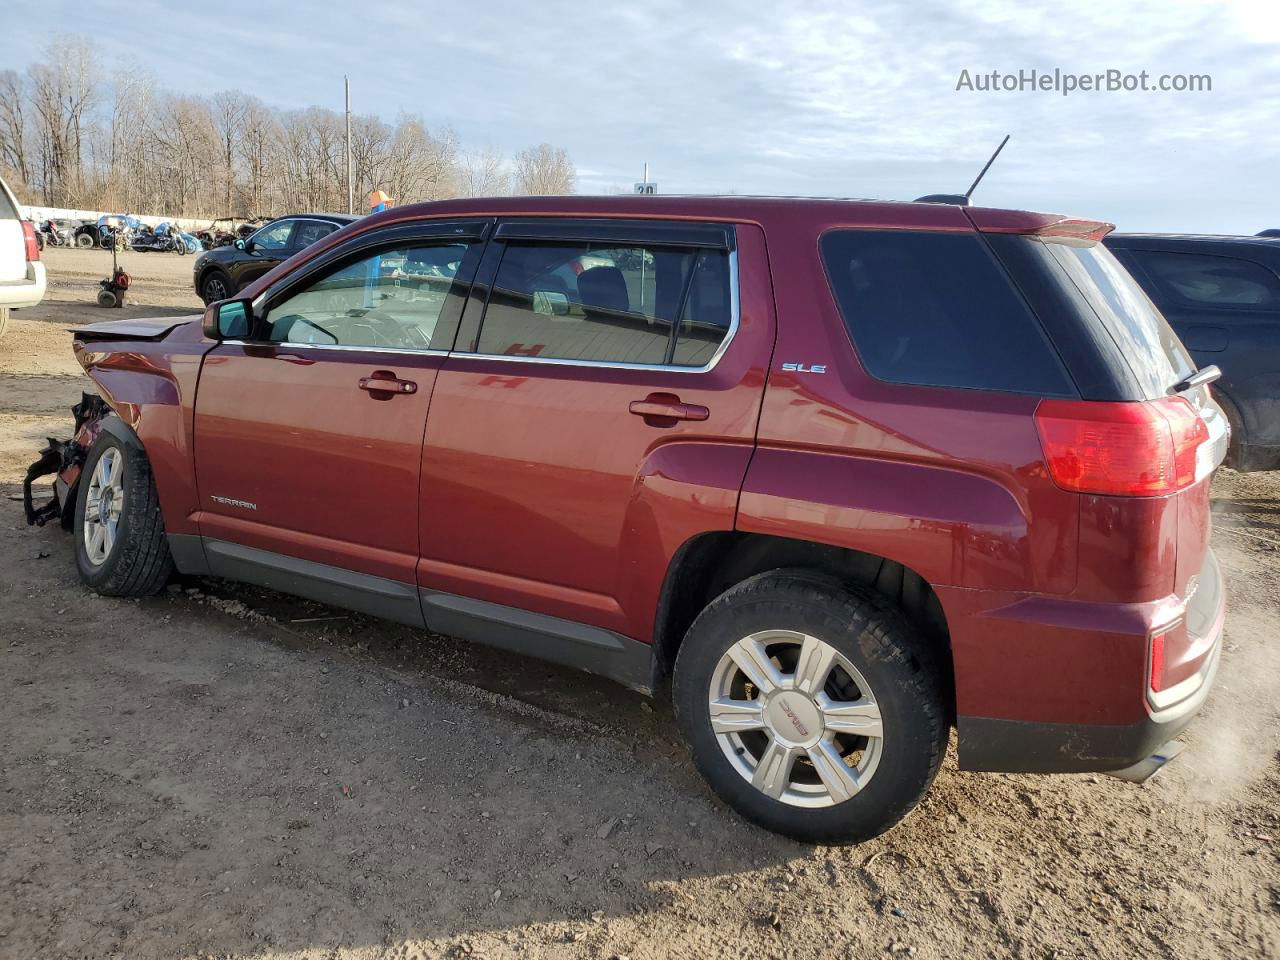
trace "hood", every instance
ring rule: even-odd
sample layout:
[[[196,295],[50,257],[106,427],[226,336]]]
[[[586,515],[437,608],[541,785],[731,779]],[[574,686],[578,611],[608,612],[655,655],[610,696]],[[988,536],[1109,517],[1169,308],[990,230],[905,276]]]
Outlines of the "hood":
[[[177,327],[200,322],[202,314],[196,313],[170,317],[142,318],[99,322],[69,329],[77,340],[161,340]]]

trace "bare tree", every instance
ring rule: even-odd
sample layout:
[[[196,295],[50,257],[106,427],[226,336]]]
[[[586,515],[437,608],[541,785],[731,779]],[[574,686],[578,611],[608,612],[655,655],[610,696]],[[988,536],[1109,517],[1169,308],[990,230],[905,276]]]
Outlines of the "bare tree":
[[[541,195],[560,195],[573,193],[577,175],[565,149],[543,143],[520,152],[515,155],[515,190],[516,194]]]
[[[31,89],[31,102],[36,113],[38,177],[46,198],[55,203],[74,206],[83,187],[82,168],[86,133],[98,86],[92,46],[86,39],[73,37],[55,40],[46,47],[42,60],[29,66],[28,73]]]
[[[13,70],[0,71],[0,164],[9,170],[24,191],[28,188],[31,173],[28,162],[28,118],[23,109],[27,99],[27,86],[24,78]]]
[[[510,192],[511,178],[506,166],[505,158],[493,148],[487,148],[480,151],[466,154],[460,158],[458,166],[458,183],[459,195],[467,197],[480,197],[503,196]]]
[[[230,212],[235,174],[234,165],[247,111],[246,97],[238,91],[223,91],[212,96],[212,121],[218,141],[223,183],[222,210]]]

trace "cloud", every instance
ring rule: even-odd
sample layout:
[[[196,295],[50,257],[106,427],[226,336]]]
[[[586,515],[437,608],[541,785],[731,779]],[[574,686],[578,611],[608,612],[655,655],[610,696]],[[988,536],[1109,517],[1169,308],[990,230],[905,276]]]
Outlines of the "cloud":
[[[767,6],[712,0],[694,5],[658,0],[641,5],[583,5],[580,0],[464,5],[371,0],[356,5],[259,3],[252,24],[213,8],[138,0],[126,7],[12,0],[0,16],[0,63],[27,63],[48,33],[68,25],[97,37],[123,67],[138,61],[165,73],[168,84],[196,93],[236,86],[286,109],[318,102],[340,109],[342,73],[351,75],[355,108],[362,112],[422,114],[430,126],[452,126],[465,144],[490,144],[509,153],[542,140],[565,146],[580,168],[581,190],[608,192],[637,180],[646,161],[663,191],[911,197],[928,192],[963,190],[1006,131],[1014,138],[977,196],[982,203],[1054,210],[1115,220],[1126,228],[1254,232],[1262,226],[1259,198],[1271,196],[1280,147],[1273,129],[1280,12],[1244,2],[1210,7],[1192,0],[1162,3],[1044,5],[998,0],[957,5],[942,2]],[[1211,93],[971,93],[954,89],[960,72],[1057,68],[1073,72],[1208,73],[1214,81]]]

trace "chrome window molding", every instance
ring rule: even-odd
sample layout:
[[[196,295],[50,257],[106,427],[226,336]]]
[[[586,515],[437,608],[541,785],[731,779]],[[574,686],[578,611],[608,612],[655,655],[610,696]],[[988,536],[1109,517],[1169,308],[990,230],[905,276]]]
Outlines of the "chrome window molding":
[[[363,345],[320,344],[309,343],[264,341],[251,341],[240,339],[226,339],[219,342],[226,345],[299,349],[312,349],[326,351],[359,352],[413,356],[449,356],[450,352],[445,350],[390,347]]]
[[[711,372],[728,349],[736,334],[740,324],[740,293],[738,281],[738,254],[736,250],[729,253],[730,313],[730,322],[727,332],[708,363],[698,367],[682,366],[674,364],[648,364],[563,358],[546,358],[531,356],[452,351],[453,357],[531,364],[675,373],[702,374]],[[479,329],[483,330],[483,318]]]

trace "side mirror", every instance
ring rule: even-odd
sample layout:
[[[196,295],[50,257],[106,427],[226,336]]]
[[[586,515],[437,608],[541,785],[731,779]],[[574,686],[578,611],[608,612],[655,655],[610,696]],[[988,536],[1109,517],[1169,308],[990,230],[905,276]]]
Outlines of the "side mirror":
[[[252,313],[250,300],[232,300],[218,303],[209,307],[204,315],[203,328],[205,335],[214,340],[241,339],[249,335]]]
[[[236,249],[243,251],[249,251],[251,248],[251,243],[243,239],[237,238],[233,244]]]

